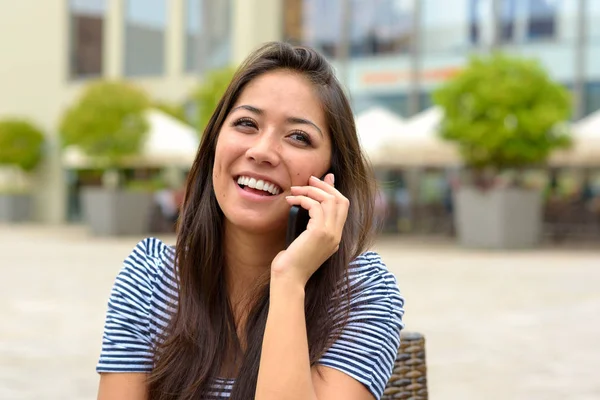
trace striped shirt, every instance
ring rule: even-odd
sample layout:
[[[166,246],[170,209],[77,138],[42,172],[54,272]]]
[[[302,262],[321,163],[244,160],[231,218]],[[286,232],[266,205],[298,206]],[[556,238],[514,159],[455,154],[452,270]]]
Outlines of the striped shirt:
[[[154,238],[147,238],[139,243],[125,260],[123,266],[115,280],[109,300],[99,361],[96,369],[98,373],[113,372],[151,372],[153,364],[152,346],[168,324],[170,312],[176,303],[177,295],[173,264],[175,255],[173,248]],[[380,398],[390,377],[400,342],[400,331],[403,327],[404,300],[400,294],[394,275],[388,271],[378,254],[374,252],[364,252],[349,265],[350,285],[352,289],[351,310],[347,324],[341,336],[320,359],[318,363],[343,372],[364,384],[376,399]],[[214,399],[227,399],[235,381],[227,379],[214,381],[212,386]]]

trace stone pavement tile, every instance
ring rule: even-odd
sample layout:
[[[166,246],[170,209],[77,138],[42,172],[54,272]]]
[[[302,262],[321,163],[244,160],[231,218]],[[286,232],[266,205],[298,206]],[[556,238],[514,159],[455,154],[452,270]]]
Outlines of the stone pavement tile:
[[[448,242],[436,240],[424,241],[385,237],[378,241],[376,248],[395,275],[406,301],[406,328],[426,334],[430,398],[434,400],[475,399],[556,400],[560,399],[587,400],[600,398],[600,347],[598,340],[600,333],[600,250],[547,249],[506,253],[463,250]],[[114,278],[123,260],[141,238],[92,238],[80,227],[21,226],[0,226],[0,394],[2,400],[77,399],[95,399],[98,378],[94,370],[99,352],[106,304]],[[173,244],[173,237],[166,236],[165,241]]]

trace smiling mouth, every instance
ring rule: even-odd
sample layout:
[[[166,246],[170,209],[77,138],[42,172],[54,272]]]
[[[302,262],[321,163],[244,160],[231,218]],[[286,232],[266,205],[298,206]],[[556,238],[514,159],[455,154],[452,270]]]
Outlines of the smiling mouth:
[[[279,194],[283,191],[279,186],[273,183],[266,181],[248,177],[244,176],[239,176],[235,180],[239,187],[249,192],[265,196],[274,196]]]

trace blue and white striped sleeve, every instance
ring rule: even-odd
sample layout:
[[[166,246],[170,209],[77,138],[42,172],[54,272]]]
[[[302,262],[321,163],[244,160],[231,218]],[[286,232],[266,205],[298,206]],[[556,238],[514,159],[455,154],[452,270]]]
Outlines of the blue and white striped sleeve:
[[[123,266],[115,280],[109,300],[104,329],[101,354],[96,369],[97,373],[114,372],[151,372],[153,363],[152,342],[150,331],[150,304],[152,296],[153,281],[155,276],[159,259],[156,254],[158,244],[156,239],[145,239],[138,244],[124,261]]]
[[[336,369],[347,374],[365,385],[376,399],[380,399],[391,374],[400,344],[400,332],[403,328],[404,300],[398,288],[396,278],[386,268],[379,255],[373,252],[363,254],[352,263],[350,271],[350,286],[359,289],[352,295],[350,315],[347,324],[340,337],[320,359],[319,364]]]

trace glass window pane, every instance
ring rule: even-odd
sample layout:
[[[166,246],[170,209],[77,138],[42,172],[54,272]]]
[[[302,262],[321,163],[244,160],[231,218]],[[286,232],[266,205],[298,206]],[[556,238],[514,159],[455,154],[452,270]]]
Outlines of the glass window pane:
[[[125,74],[128,76],[161,75],[165,73],[165,35],[167,15],[166,0],[126,0],[125,58]]]
[[[341,39],[342,29],[342,7],[341,0],[304,0],[302,13],[303,27],[303,42],[319,50],[329,57],[335,57],[339,50],[338,47]]]
[[[527,31],[527,39],[531,40],[546,39],[553,39],[555,36],[557,12],[558,5],[556,0],[528,0],[527,3],[528,8],[527,11],[528,22]]]
[[[600,20],[600,1],[588,1],[586,3],[588,8],[587,13],[587,19],[588,35],[590,43],[600,44],[600,24],[596,22]]]
[[[230,63],[232,34],[231,23],[231,4],[232,0],[214,1],[210,0],[186,0],[185,23],[185,70],[192,73],[198,69],[199,53],[199,38],[203,35],[202,40],[206,41],[206,60],[202,68],[211,69],[220,68],[226,66]],[[203,13],[207,13],[206,18],[210,22],[208,28],[210,31],[208,35],[201,31],[204,18]]]
[[[197,39],[200,31],[201,9],[201,0],[186,0],[185,23],[185,70],[189,72],[197,70],[197,55],[198,43]]]
[[[413,40],[413,15],[414,11],[413,0],[350,0],[352,17],[350,25],[351,39],[351,56],[368,56],[380,54],[397,54],[410,52]]]
[[[476,11],[473,0],[454,0],[451,5],[445,0],[424,0],[422,3],[422,47],[424,52],[442,52],[447,51],[454,52],[458,52],[466,50],[478,34],[478,30],[473,30]]]
[[[380,54],[390,54],[409,53],[412,43],[414,0],[348,0],[348,15],[349,51],[351,57],[359,57]],[[339,53],[343,32],[343,0],[284,0],[284,39],[290,42],[307,44],[319,50],[329,57],[334,57]]]
[[[103,39],[104,23],[106,7],[106,0],[72,0],[69,2],[70,24],[70,76],[77,78],[84,77],[101,75],[103,71]]]
[[[585,116],[595,112],[600,111],[600,82],[591,82],[586,85],[586,91],[585,112],[584,110]]]
[[[516,0],[502,0],[500,8],[500,20],[501,25],[500,38],[501,43],[509,43],[515,41],[515,24],[517,16],[517,5]]]
[[[232,47],[232,26],[231,22],[232,16],[232,0],[222,0],[218,1],[208,0],[201,1],[211,2],[210,8],[206,9],[212,22],[211,30],[208,43],[207,56],[208,57],[207,68],[212,69],[220,68],[226,66],[230,63]]]

